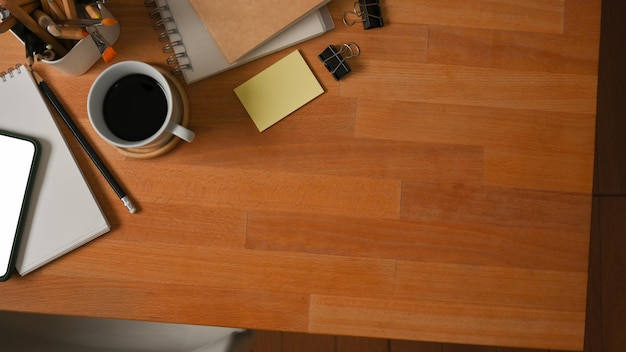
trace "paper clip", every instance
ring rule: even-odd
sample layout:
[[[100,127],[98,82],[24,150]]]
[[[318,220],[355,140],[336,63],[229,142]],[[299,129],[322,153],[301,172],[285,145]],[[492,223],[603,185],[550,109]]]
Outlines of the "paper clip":
[[[343,21],[346,26],[351,26],[358,22],[362,22],[365,30],[384,26],[379,0],[359,0],[354,2],[352,11],[345,11],[343,15]],[[348,20],[348,15],[357,16],[359,19]]]
[[[324,64],[333,77],[338,81],[352,70],[346,62],[347,60],[360,55],[360,49],[356,43],[351,42],[349,43],[345,43],[341,45],[339,50],[332,45],[329,45],[318,57]],[[349,55],[343,56],[344,53],[348,53]]]

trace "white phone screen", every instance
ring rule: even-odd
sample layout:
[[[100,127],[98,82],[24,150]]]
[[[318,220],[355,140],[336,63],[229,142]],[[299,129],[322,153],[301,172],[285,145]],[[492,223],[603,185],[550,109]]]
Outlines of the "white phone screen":
[[[12,260],[16,246],[20,228],[21,220],[25,215],[25,203],[27,199],[30,179],[33,177],[37,154],[37,146],[33,141],[0,133],[0,278],[7,276],[12,272]]]

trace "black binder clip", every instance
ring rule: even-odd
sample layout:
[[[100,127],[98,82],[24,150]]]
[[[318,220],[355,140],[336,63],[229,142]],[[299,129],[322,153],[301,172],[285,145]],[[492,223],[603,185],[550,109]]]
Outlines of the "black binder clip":
[[[362,22],[365,30],[384,26],[380,4],[378,0],[359,0],[354,2],[353,7],[353,11],[345,11],[343,15],[343,21],[346,26],[351,26],[358,22]],[[348,20],[348,15],[355,16],[359,18],[359,19]]]
[[[333,77],[338,81],[352,70],[346,62],[349,59],[360,55],[360,49],[356,43],[351,42],[349,43],[345,43],[341,45],[339,50],[332,45],[329,45],[318,57],[324,64]],[[342,55],[347,52],[346,56]]]

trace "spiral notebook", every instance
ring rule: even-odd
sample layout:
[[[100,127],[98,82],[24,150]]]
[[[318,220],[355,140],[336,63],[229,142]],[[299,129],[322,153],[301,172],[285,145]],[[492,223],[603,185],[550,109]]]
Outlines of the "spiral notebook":
[[[326,6],[322,6],[282,31],[262,45],[235,62],[229,63],[203,22],[188,0],[154,0],[146,1],[147,5],[157,6],[151,13],[152,17],[159,18],[155,25],[155,29],[160,30],[159,39],[165,42],[163,50],[171,55],[165,61],[173,66],[172,73],[177,74],[182,74],[187,84],[190,84],[244,64],[286,48],[316,37],[334,28],[334,24]]]
[[[0,73],[0,104],[2,111],[0,118],[0,129],[34,138],[41,144],[41,152],[22,235],[21,242],[17,257],[16,268],[20,275],[25,275],[51,261],[111,230],[110,226],[86,181],[32,76],[22,65]]]

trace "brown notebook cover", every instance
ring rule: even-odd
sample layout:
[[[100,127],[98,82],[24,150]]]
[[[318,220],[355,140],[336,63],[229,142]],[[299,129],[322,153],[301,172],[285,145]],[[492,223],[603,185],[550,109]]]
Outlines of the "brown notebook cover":
[[[232,63],[259,46],[308,14],[330,1],[329,0],[201,0],[188,0],[201,18],[228,62]]]

